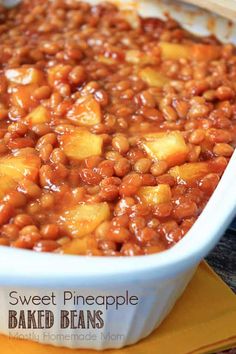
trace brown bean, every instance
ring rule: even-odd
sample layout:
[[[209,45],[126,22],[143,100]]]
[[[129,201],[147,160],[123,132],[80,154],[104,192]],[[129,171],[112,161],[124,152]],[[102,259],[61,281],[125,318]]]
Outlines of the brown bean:
[[[12,217],[14,213],[14,209],[11,204],[7,203],[1,203],[0,206],[0,225],[3,225],[8,222],[11,217]]]
[[[129,143],[127,138],[121,135],[120,135],[113,138],[112,143],[113,148],[121,154],[125,154],[129,149]]]
[[[51,252],[55,250],[59,247],[59,245],[56,241],[52,240],[43,240],[36,242],[33,249],[37,252]]]
[[[59,229],[57,225],[55,224],[46,224],[41,227],[40,232],[42,236],[43,239],[48,240],[56,240],[59,236]]]
[[[21,229],[22,228],[26,226],[31,225],[33,224],[33,220],[31,216],[27,214],[17,214],[19,215],[15,216],[14,220],[14,224]]]

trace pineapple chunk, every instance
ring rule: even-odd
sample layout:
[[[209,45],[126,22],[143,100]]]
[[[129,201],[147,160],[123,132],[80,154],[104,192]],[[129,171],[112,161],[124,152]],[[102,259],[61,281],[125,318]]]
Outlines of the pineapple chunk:
[[[62,246],[60,249],[61,250],[63,254],[80,255],[86,255],[87,247],[87,237],[84,237],[80,239],[74,239]]]
[[[162,57],[164,59],[170,60],[177,60],[182,58],[187,59],[191,58],[192,54],[191,51],[191,47],[188,45],[179,44],[173,43],[164,42],[160,42],[159,47],[160,45]]]
[[[0,174],[6,176],[7,176],[18,182],[22,180],[25,177],[33,181],[35,181],[37,178],[40,166],[40,160],[38,156],[31,154],[32,155],[22,156],[8,156],[1,158],[0,159]]]
[[[0,199],[2,199],[7,193],[16,188],[17,184],[11,177],[3,175],[0,175],[0,181],[1,179],[0,188]]]
[[[11,102],[13,106],[18,106],[26,110],[27,110],[35,105],[35,102],[33,98],[32,99],[32,94],[35,88],[37,88],[38,87],[34,84],[29,84],[31,85],[23,85],[15,87],[12,89],[12,93],[10,95]]]
[[[60,142],[65,153],[69,158],[73,158],[78,160],[82,160],[90,156],[97,155],[101,155],[102,151],[103,139],[101,136],[93,134],[86,130],[77,128],[73,131],[65,134],[60,137]]]
[[[31,113],[26,116],[26,121],[31,125],[41,124],[46,123],[50,121],[50,117],[49,113],[47,109],[41,105],[40,105],[34,109]]]
[[[145,67],[147,68],[142,69],[139,74],[140,78],[150,86],[157,87],[161,88],[170,81],[166,76],[150,67]]]
[[[159,62],[159,59],[154,56],[144,52],[142,52],[139,50],[131,49],[133,50],[128,50],[127,49],[125,58],[126,62],[134,64],[142,65],[151,64],[155,65],[156,64]]]
[[[10,69],[6,70],[5,74],[7,79],[11,82],[17,84],[25,85],[32,84],[40,84],[43,80],[43,74],[40,70],[33,68],[19,68],[15,69]]]
[[[151,206],[155,206],[157,204],[168,202],[170,201],[171,197],[171,190],[169,185],[165,184],[161,184],[157,186],[145,186],[140,188],[137,194],[138,196],[144,204],[147,204]]]
[[[127,9],[123,9],[125,10],[121,10],[121,15],[122,19],[125,18],[125,19],[129,24],[132,27],[130,28],[136,29],[140,28],[141,24],[141,20],[137,12],[132,9],[133,10]]]
[[[161,49],[162,57],[163,59],[172,60],[177,60],[182,58],[187,59],[194,59],[198,61],[208,61],[216,59],[220,57],[221,51],[219,46],[210,45],[202,44],[195,44],[191,45],[185,44],[180,44],[164,42],[161,42],[159,45]]]
[[[1,181],[0,186],[0,199],[4,197],[6,193],[9,192],[17,187],[17,183],[21,181],[25,177],[35,181],[37,177],[40,165],[40,159],[35,155],[29,155],[27,156],[7,156],[0,159],[0,177]]]
[[[179,131],[171,131],[173,132],[162,133],[164,132],[158,133],[153,133],[144,135],[145,140],[141,142],[141,147],[145,150],[149,157],[156,161],[163,160],[167,162],[169,167],[171,167],[176,165],[181,164],[186,161],[187,156],[189,150],[182,135]]]
[[[82,237],[92,232],[105,220],[109,219],[110,215],[110,210],[108,205],[105,201],[104,203],[98,203],[90,204],[82,203],[73,208],[66,211],[60,216],[60,220],[64,228],[71,236],[75,237]]]
[[[90,96],[79,98],[81,99],[77,100],[72,109],[68,112],[67,117],[70,120],[75,124],[77,125],[90,126],[98,124],[101,122],[101,109],[99,103],[94,99],[92,95],[88,95]]]
[[[200,179],[206,175],[211,172],[209,166],[210,165],[206,162],[196,162],[192,163],[186,163],[180,166],[176,166],[170,169],[169,173],[172,176],[179,182],[183,182],[190,183],[195,181],[196,180]]]

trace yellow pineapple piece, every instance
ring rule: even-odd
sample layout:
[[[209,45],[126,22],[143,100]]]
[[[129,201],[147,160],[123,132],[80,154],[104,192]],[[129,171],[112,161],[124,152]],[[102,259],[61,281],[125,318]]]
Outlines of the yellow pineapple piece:
[[[219,46],[203,44],[196,44],[198,43],[191,45],[185,44],[181,44],[165,42],[160,42],[159,47],[160,45],[162,57],[163,59],[172,60],[178,60],[182,58],[191,60],[192,59],[199,61],[203,60],[204,61],[208,61],[212,60],[217,59],[220,57],[221,53],[220,47]]]
[[[31,125],[41,124],[46,123],[50,121],[50,115],[47,109],[41,105],[40,105],[34,109],[31,113],[26,116],[26,121]]]
[[[139,74],[140,78],[150,86],[157,87],[161,88],[170,81],[166,76],[154,69],[150,67],[145,67],[147,68],[142,69]]]
[[[25,177],[33,181],[35,181],[37,178],[40,166],[40,161],[39,157],[33,154],[25,156],[5,156],[1,158],[0,159],[0,175],[8,176],[9,177],[18,182],[22,180]]]
[[[182,135],[180,131],[172,131],[170,132],[152,133],[144,135],[144,139],[141,143],[141,147],[145,150],[149,157],[150,157],[155,161],[163,160],[167,162],[169,167],[175,166],[176,165],[181,164],[186,161],[189,150]]]
[[[169,171],[170,175],[174,177],[178,182],[183,182],[190,183],[203,177],[206,175],[211,172],[209,165],[207,162],[196,162],[192,163],[186,163],[180,166],[176,166],[170,169]]]
[[[65,211],[60,217],[60,222],[67,233],[74,237],[82,237],[91,233],[105,220],[109,219],[110,215],[110,210],[108,204],[105,202],[101,203],[93,203],[95,204],[82,203],[78,205],[71,209]]]
[[[159,47],[160,45],[161,50],[161,54],[163,59],[172,60],[177,60],[182,58],[186,59],[190,59],[191,57],[191,47],[188,45],[180,44],[165,42],[160,42]]]
[[[127,49],[125,58],[126,62],[139,65],[143,65],[152,64],[154,65],[158,63],[159,62],[159,58],[157,58],[153,55],[150,55],[150,53],[140,52],[142,51],[138,50],[132,49],[133,50],[128,50]]]
[[[41,83],[43,79],[43,75],[42,71],[32,67],[30,68],[31,67],[27,68],[22,68],[10,69],[6,70],[5,75],[8,80],[13,83],[18,84],[24,85],[33,84],[39,84]]]
[[[7,193],[16,188],[17,184],[15,180],[8,176],[2,175],[0,175],[0,181],[1,179],[0,188],[0,199],[2,199]]]
[[[169,185],[167,184],[160,184],[157,186],[145,186],[140,188],[137,194],[138,196],[144,204],[147,204],[151,206],[155,206],[157,204],[168,202],[170,201],[171,197],[171,190]]]
[[[86,255],[87,247],[87,237],[82,237],[84,238],[77,238],[72,240],[61,247],[60,250],[61,250],[63,254],[80,255]]]
[[[140,28],[141,24],[141,20],[137,12],[132,9],[133,10],[127,9],[125,9],[120,11],[121,15],[121,19],[125,19],[129,24],[132,27],[130,28],[136,29]]]
[[[33,181],[35,181],[37,178],[40,166],[40,159],[35,155],[29,155],[25,156],[7,156],[0,158],[0,181],[1,179],[0,188],[0,200],[8,193],[12,190],[16,189],[17,185],[22,179],[27,178]]]
[[[75,124],[81,126],[90,126],[98,124],[101,122],[102,115],[101,112],[100,104],[94,99],[92,95],[89,95],[89,96],[78,99],[72,108],[67,114],[67,118],[73,122]]]
[[[101,155],[102,153],[103,138],[101,136],[90,133],[87,129],[80,129],[78,128],[73,131],[65,134],[60,137],[60,142],[62,146],[64,152],[69,158],[73,158],[78,160],[82,160],[90,156],[97,155]]]

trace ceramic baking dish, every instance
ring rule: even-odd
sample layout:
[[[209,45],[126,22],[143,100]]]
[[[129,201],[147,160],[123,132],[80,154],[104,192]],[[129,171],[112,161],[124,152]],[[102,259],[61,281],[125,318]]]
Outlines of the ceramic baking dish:
[[[214,247],[236,213],[236,184],[235,180],[236,162],[235,152],[217,188],[200,217],[185,237],[173,248],[160,254],[138,257],[110,258],[70,256],[32,252],[21,250],[0,247],[0,332],[12,336],[31,339],[44,343],[75,348],[91,348],[95,349],[118,348],[132,344],[149,335],[162,321],[170,311],[190,280],[202,258]],[[145,16],[152,16],[163,17],[163,13],[167,11],[184,26],[188,29],[199,34],[207,34],[210,27],[221,40],[236,42],[236,25],[229,25],[227,21],[209,14],[194,7],[188,7],[174,2],[164,2],[146,0],[142,1],[119,1],[119,5],[133,7]],[[33,321],[30,328],[9,329],[9,311],[15,311],[19,316],[21,310],[28,311],[43,311],[44,316],[53,316],[53,325],[49,328],[34,328]],[[102,320],[97,321],[98,328],[60,328],[62,311],[78,311],[82,311],[86,321],[87,311],[99,313]],[[25,297],[24,305],[20,303],[20,297]],[[44,304],[38,304],[41,300],[44,296]],[[40,312],[35,312],[38,317]],[[38,323],[34,326],[39,327]]]

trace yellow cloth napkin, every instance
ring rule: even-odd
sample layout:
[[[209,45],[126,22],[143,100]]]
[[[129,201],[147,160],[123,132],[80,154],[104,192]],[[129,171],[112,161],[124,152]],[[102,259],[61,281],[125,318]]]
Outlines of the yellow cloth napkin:
[[[233,293],[220,279],[211,269],[206,263],[202,263],[199,267],[193,279],[171,313],[157,330],[147,338],[135,345],[118,350],[108,350],[104,353],[111,354],[191,354],[211,353],[236,346],[236,297]],[[1,354],[94,354],[97,352],[90,350],[74,350],[63,348],[58,348],[23,340],[9,338],[0,334],[0,348]]]

